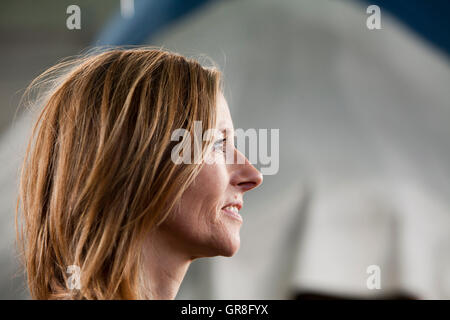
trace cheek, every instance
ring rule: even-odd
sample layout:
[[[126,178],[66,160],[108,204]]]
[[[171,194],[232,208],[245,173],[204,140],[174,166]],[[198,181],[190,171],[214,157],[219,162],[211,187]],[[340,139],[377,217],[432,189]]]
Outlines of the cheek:
[[[196,229],[198,235],[203,236],[214,235],[216,226],[220,223],[220,209],[221,209],[228,183],[227,174],[224,170],[216,165],[205,165],[196,178],[194,182],[182,197],[182,211],[190,220],[192,228]]]
[[[217,165],[205,165],[202,169],[192,185],[186,190],[181,199],[180,204],[170,220],[171,232],[178,236],[178,241],[184,244],[193,256],[233,255],[239,245],[239,228],[228,223],[223,217],[220,211],[226,199],[229,182],[229,177],[225,166]]]

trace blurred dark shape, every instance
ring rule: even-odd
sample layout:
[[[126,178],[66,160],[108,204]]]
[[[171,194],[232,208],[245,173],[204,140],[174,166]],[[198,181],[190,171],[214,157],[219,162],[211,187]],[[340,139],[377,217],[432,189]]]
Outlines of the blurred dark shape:
[[[293,299],[296,300],[368,300],[365,298],[354,296],[334,295],[329,293],[313,292],[299,292],[294,294],[293,295]],[[370,298],[370,300],[417,300],[417,298],[410,294],[403,292],[398,292],[398,293],[386,296],[382,296],[375,298]]]
[[[435,0],[431,1],[415,0],[404,1],[398,0],[394,1],[390,0],[362,0],[369,5],[378,5],[382,11],[386,10],[424,39],[445,53],[450,57],[450,38],[449,34],[450,26],[450,20],[448,16],[450,11],[450,1],[446,0]]]
[[[134,4],[135,12],[133,17],[129,19],[121,16],[119,11],[110,22],[103,29],[94,45],[138,45],[143,43],[163,28],[173,23],[192,11],[213,0],[134,0]]]

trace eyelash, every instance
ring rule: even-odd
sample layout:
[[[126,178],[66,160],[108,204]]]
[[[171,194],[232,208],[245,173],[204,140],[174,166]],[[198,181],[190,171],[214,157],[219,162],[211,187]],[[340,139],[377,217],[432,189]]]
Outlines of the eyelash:
[[[218,151],[216,150],[218,150],[217,147],[218,149],[217,145],[221,145],[225,145],[225,144],[227,140],[227,138],[222,138],[224,139],[221,139],[215,142],[214,145],[214,150]],[[223,152],[225,151],[223,146],[222,146],[221,151]]]

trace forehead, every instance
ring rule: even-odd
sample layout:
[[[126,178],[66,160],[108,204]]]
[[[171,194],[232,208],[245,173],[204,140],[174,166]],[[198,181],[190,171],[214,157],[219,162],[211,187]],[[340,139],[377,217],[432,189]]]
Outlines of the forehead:
[[[231,116],[229,108],[226,100],[222,93],[219,93],[217,101],[217,126],[219,130],[224,129],[233,129],[233,125]]]

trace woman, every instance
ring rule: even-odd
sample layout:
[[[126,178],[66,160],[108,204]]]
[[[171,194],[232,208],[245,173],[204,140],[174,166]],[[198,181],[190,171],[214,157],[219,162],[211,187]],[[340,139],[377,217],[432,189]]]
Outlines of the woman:
[[[233,145],[233,125],[227,104],[221,90],[220,73],[217,69],[203,67],[197,62],[160,49],[143,48],[139,49],[114,49],[62,63],[48,70],[31,84],[28,93],[32,93],[43,84],[49,88],[44,96],[32,99],[43,104],[28,147],[21,174],[21,183],[18,207],[18,237],[32,298],[39,299],[173,299],[190,264],[196,257],[231,256],[239,249],[239,230],[243,219],[237,212],[243,205],[243,194],[261,184],[262,176]],[[180,142],[172,140],[172,132],[181,128],[193,135],[196,121],[202,123],[202,133],[212,129],[226,136],[214,134],[200,143],[200,161],[178,163],[172,160],[173,149]],[[225,157],[225,152],[232,152],[237,162],[205,161]]]

